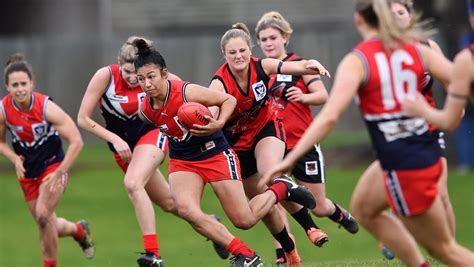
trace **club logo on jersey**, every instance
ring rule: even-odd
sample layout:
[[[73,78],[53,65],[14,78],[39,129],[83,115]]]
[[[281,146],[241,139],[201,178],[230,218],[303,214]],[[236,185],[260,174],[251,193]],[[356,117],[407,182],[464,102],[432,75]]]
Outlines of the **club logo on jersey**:
[[[279,82],[291,82],[292,80],[292,75],[282,74],[277,74],[277,79],[275,79]]]
[[[203,152],[207,151],[216,147],[216,146],[215,142],[211,140],[211,141],[206,142],[202,147],[201,145],[201,152]]]
[[[165,124],[161,124],[163,125],[159,125],[157,126],[161,132],[165,132],[169,129],[167,125]]]
[[[319,172],[318,168],[317,161],[307,161],[309,162],[305,162],[305,171],[306,175],[318,175]]]
[[[263,81],[259,81],[259,82],[252,84],[252,88],[255,96],[256,101],[260,101],[260,100],[264,99],[267,93],[267,89]]]

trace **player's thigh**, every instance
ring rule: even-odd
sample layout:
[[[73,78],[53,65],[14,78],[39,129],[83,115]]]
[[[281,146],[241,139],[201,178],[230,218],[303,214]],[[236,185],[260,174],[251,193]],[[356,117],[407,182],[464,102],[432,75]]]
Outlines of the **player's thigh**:
[[[353,192],[351,203],[351,210],[360,216],[373,216],[377,214],[388,207],[388,203],[383,178],[383,171],[378,161],[374,161],[361,176]]]
[[[441,161],[442,163],[443,169],[440,176],[438,183],[438,192],[440,196],[444,199],[449,199],[448,190],[448,170],[447,161],[445,157],[441,157]]]
[[[276,137],[272,136],[268,136],[260,140],[259,140],[255,148],[255,156],[257,163],[257,169],[259,174],[263,174],[276,164],[282,160],[284,156],[286,146],[284,142]]]
[[[64,187],[56,188],[53,192],[51,189],[49,183],[42,183],[39,188],[39,196],[37,200],[36,207],[35,212],[36,210],[36,216],[48,216],[52,215],[57,207],[62,196],[64,191]]]
[[[252,212],[249,206],[249,203],[244,191],[241,180],[223,180],[221,181],[212,182],[211,185],[225,212],[229,218],[232,222],[236,221],[246,216],[252,217]]]
[[[266,183],[261,179],[261,175],[257,173],[254,174],[242,180],[244,188],[245,193],[250,200],[252,198],[259,194],[263,193],[268,187]]]
[[[446,218],[446,214],[439,196],[435,200],[430,208],[421,214],[407,217],[402,216],[398,216],[417,241],[425,248],[433,251],[436,250],[436,246],[449,244],[453,240],[449,228]]]
[[[180,216],[186,216],[200,209],[200,203],[202,196],[205,183],[199,175],[193,172],[177,171],[169,174],[169,181],[170,191]]]
[[[134,148],[131,161],[128,167],[125,177],[126,180],[129,179],[137,180],[144,185],[149,178],[156,170],[159,166],[159,164],[164,160],[165,154],[159,149],[155,145],[145,144],[143,145],[139,145]]]
[[[170,188],[162,173],[157,169],[156,172],[152,174],[145,186],[145,190],[152,201],[160,206],[165,209],[172,207],[165,207],[168,202],[170,206],[173,200],[171,196]]]

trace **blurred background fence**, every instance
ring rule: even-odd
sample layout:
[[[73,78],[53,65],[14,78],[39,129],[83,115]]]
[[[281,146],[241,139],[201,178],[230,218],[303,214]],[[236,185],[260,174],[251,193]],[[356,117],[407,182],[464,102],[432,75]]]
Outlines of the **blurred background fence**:
[[[36,89],[53,97],[72,117],[76,116],[83,94],[92,75],[99,67],[116,62],[117,51],[129,35],[145,36],[153,40],[166,59],[169,69],[186,80],[207,86],[214,72],[224,60],[220,48],[220,37],[233,23],[240,21],[247,24],[252,33],[257,21],[263,13],[272,10],[280,11],[292,24],[294,32],[288,49],[308,58],[318,58],[333,74],[339,61],[360,39],[353,25],[354,0],[293,0],[145,0],[17,0],[3,2],[0,20],[0,61],[5,63],[11,53],[23,52],[33,66],[36,80]],[[458,48],[457,39],[469,30],[465,1],[459,0],[415,0],[415,8],[422,12],[424,18],[433,18],[433,26],[440,30],[434,38],[441,46],[450,60]],[[346,113],[338,127],[338,131],[364,131],[359,113],[353,104],[350,112]],[[254,47],[253,54],[261,56],[260,47]],[[330,88],[331,80],[325,79],[326,86]],[[1,90],[0,96],[6,95],[6,90]],[[93,138],[89,135],[84,135],[88,140]]]

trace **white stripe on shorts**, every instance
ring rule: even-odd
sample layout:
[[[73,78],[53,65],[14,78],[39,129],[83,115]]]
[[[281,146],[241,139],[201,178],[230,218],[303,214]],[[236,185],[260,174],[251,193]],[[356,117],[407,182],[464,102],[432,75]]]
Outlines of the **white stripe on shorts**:
[[[324,157],[321,148],[320,144],[316,144],[314,145],[316,152],[317,150],[318,156],[318,160],[320,165],[319,167],[320,169],[321,183],[325,183],[325,170]]]
[[[404,216],[409,216],[410,214],[407,204],[403,196],[403,192],[399,183],[398,177],[395,171],[391,170],[393,171],[387,171],[388,182],[389,190],[392,200],[398,213]]]

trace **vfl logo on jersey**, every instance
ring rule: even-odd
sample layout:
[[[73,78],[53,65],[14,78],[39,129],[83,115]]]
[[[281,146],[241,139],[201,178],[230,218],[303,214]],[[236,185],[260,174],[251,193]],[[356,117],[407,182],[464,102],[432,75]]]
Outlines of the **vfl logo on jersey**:
[[[277,79],[275,79],[279,82],[291,82],[292,80],[292,75],[282,74],[277,74]]]
[[[260,100],[264,99],[267,93],[267,89],[263,81],[260,81],[252,85],[252,87],[255,97],[256,101],[260,101]]]
[[[144,93],[139,93],[138,96],[139,103],[141,104],[146,95],[146,93],[142,92]]]
[[[317,161],[307,161],[309,162],[305,162],[305,173],[308,175],[318,175],[319,171],[318,168]]]
[[[33,132],[35,137],[39,137],[45,135],[46,133],[46,125],[42,124],[33,124],[32,127]]]

